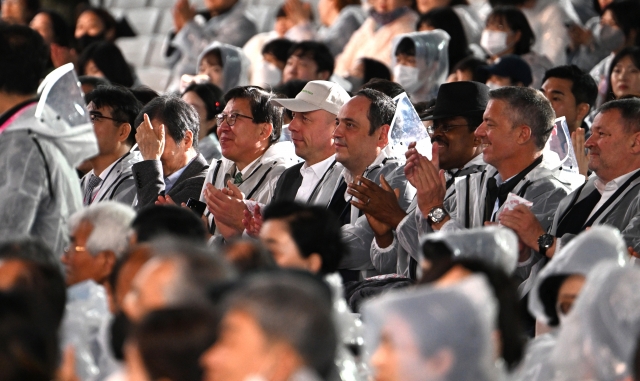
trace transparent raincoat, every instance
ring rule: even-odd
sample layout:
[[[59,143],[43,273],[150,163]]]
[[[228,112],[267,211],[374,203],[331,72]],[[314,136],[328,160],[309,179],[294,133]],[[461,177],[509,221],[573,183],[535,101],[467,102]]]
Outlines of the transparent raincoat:
[[[494,226],[479,228],[449,232],[437,232],[425,236],[422,241],[423,243],[427,241],[442,241],[450,248],[453,254],[454,258],[461,258],[478,259],[495,266],[503,270],[508,274],[512,274],[516,268],[518,260],[518,236],[510,229]]]
[[[392,44],[392,68],[396,66],[397,62],[395,54],[397,48],[399,44],[404,38],[408,38],[413,41],[415,46],[417,69],[419,70],[418,83],[414,85],[415,90],[408,92],[414,102],[425,101],[436,98],[438,91],[440,85],[446,81],[449,67],[448,48],[450,37],[444,30],[438,30],[423,32],[414,32],[400,35],[395,37]]]
[[[493,364],[494,346],[492,340],[496,309],[496,303],[485,279],[480,275],[474,275],[453,286],[441,288],[426,286],[399,292],[390,292],[365,304],[363,308],[363,318],[365,325],[365,347],[374,375],[377,371],[374,359],[379,356],[397,359],[397,373],[394,378],[399,381],[482,381],[495,380],[496,369]],[[449,359],[447,365],[442,365],[443,358]]]
[[[624,241],[617,229],[605,226],[597,226],[580,234],[566,246],[561,249],[538,275],[529,297],[529,311],[541,322],[548,325],[553,317],[547,312],[541,299],[541,286],[548,280],[556,276],[565,276],[577,274],[586,276],[597,266],[604,263],[616,264],[621,267],[628,265],[628,254],[626,250]],[[553,379],[553,369],[550,357],[558,339],[558,330],[554,329],[550,332],[537,337],[528,344],[525,357],[514,378],[517,381],[547,381]]]
[[[224,86],[220,89],[225,93],[237,86],[244,86],[248,85],[248,74],[250,63],[248,59],[240,48],[230,45],[222,43],[216,41],[210,44],[202,51],[198,57],[196,68],[199,68],[202,60],[205,55],[214,49],[219,49],[223,68],[223,80]]]
[[[558,341],[551,355],[555,371],[553,380],[558,381],[581,380],[614,381],[633,378],[632,360],[640,330],[640,292],[640,269],[633,266],[620,267],[618,262],[600,264],[589,273],[585,284],[571,311],[563,323],[558,334]]]
[[[72,64],[67,64],[51,72],[42,83],[38,92],[39,100],[22,108],[9,118],[2,127],[4,131],[0,135],[0,213],[0,238],[12,238],[22,235],[38,236],[49,245],[55,254],[60,255],[68,239],[67,221],[70,215],[82,207],[82,199],[79,181],[74,168],[83,161],[98,154],[97,141]]]

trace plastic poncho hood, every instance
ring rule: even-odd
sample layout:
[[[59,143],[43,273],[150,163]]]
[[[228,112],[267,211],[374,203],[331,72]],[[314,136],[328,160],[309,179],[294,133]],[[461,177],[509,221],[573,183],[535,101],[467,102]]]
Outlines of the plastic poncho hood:
[[[200,65],[205,55],[215,49],[219,50],[223,68],[223,82],[224,84],[222,89],[224,93],[235,87],[248,85],[248,79],[249,61],[240,48],[230,45],[218,42],[213,42],[206,47],[200,54],[198,57],[197,66],[197,70],[199,70]]]
[[[423,32],[414,32],[400,35],[394,38],[392,45],[392,68],[397,65],[396,54],[397,47],[403,39],[408,38],[412,40],[415,46],[417,68],[419,71],[419,83],[416,90],[410,94],[413,101],[416,102],[425,101],[436,98],[439,86],[446,81],[449,66],[448,49],[450,37],[444,30],[438,30]]]
[[[77,167],[82,161],[95,156],[99,153],[97,139],[83,97],[80,85],[75,73],[73,64],[69,63],[54,70],[44,79],[38,90],[40,98],[34,110],[20,114],[8,129],[13,130],[29,130],[41,136],[46,138],[58,147],[72,168]]]

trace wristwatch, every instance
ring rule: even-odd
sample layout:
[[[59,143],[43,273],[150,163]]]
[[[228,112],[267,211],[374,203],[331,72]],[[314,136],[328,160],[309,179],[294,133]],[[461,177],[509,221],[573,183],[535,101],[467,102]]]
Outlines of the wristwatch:
[[[431,209],[427,216],[431,224],[437,224],[443,221],[448,214],[447,213],[442,207],[438,206]]]
[[[545,233],[545,234],[540,235],[538,239],[538,243],[539,247],[538,252],[544,256],[546,256],[546,251],[553,245],[554,241],[554,236],[550,234]]]

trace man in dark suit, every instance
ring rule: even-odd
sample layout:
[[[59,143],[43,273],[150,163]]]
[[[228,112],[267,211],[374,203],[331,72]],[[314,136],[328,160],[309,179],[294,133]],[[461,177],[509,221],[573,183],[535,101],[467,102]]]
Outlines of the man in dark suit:
[[[275,99],[270,102],[277,105],[293,111],[293,119],[289,125],[292,141],[295,147],[295,154],[306,161],[293,166],[284,171],[278,180],[272,201],[292,201],[327,206],[332,196],[336,184],[340,179],[342,167],[335,159],[335,148],[333,142],[333,132],[335,128],[335,121],[339,110],[350,98],[347,92],[339,85],[332,82],[318,80],[309,82],[295,99]]]
[[[201,191],[208,168],[207,162],[202,155],[197,152],[197,138],[199,130],[199,118],[195,110],[183,100],[174,96],[162,96],[154,99],[143,108],[137,118],[135,123],[138,127],[136,134],[136,138],[143,160],[132,166],[137,188],[137,199],[133,205],[138,209],[148,205],[152,205],[157,201],[163,203],[170,200],[178,204],[185,202],[190,198],[199,199]]]

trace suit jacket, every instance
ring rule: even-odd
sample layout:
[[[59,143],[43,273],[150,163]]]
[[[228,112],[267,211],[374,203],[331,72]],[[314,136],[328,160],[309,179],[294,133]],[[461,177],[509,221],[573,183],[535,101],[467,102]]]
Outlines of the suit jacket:
[[[334,195],[336,186],[340,181],[342,177],[341,175],[343,168],[341,164],[334,161],[323,176],[320,182],[316,185],[316,189],[312,193],[306,203],[310,205],[315,205],[328,208],[330,203]],[[295,165],[285,170],[280,176],[277,182],[271,202],[280,201],[295,201],[297,193],[303,181],[303,177],[300,171],[305,162]]]
[[[159,196],[165,189],[164,177],[162,169],[162,163],[158,160],[144,160],[133,165],[132,168],[136,182],[137,196],[137,203],[134,208],[139,209],[149,205],[153,205]],[[179,205],[190,198],[199,199],[208,168],[206,159],[199,153],[187,166],[176,182],[167,194]]]
[[[141,155],[139,151],[131,151],[118,160],[109,172],[102,175],[105,176],[100,187],[93,200],[94,203],[109,200],[118,201],[126,204],[131,205],[135,198],[137,191],[136,183],[132,171],[132,165],[142,160]],[[83,177],[81,181],[82,191],[84,193],[90,177],[93,173],[93,169]]]
[[[271,202],[284,201],[294,201],[299,188],[302,183],[303,177],[300,170],[304,164],[304,161],[287,169],[281,174],[277,182]]]
[[[627,246],[633,247],[636,252],[640,251],[640,178],[636,178],[629,185],[594,221],[592,225],[610,225],[620,230]],[[555,235],[560,222],[573,207],[596,189],[594,184],[597,177],[592,176],[583,188],[577,190],[567,196],[559,203],[551,229],[550,234]],[[562,247],[571,240],[574,236],[573,234],[565,234],[559,238]]]

